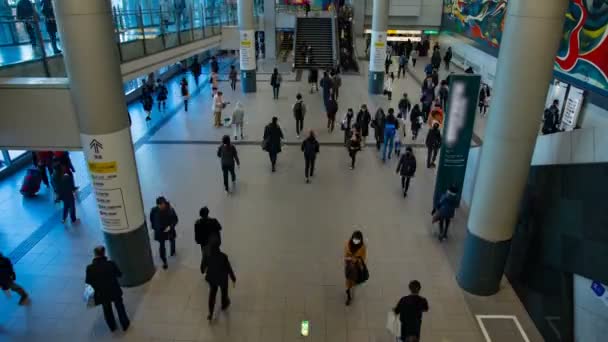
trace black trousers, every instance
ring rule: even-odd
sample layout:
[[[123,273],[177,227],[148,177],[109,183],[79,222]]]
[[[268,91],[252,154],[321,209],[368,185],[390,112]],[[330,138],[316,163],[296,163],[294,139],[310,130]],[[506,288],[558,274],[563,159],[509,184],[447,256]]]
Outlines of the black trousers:
[[[205,273],[207,268],[208,261],[207,261],[209,254],[209,246],[200,245],[202,256],[200,268],[201,273]]]
[[[302,118],[296,118],[296,131],[297,135],[301,135],[300,134],[303,130],[304,123],[304,119]]]
[[[229,172],[233,182],[236,181],[235,166],[233,165],[222,165],[223,181],[226,192],[227,191],[229,190],[228,173],[229,175]]]
[[[279,95],[279,87],[273,87],[273,97],[274,99],[278,99]]]
[[[271,151],[269,152],[268,152],[271,163],[273,169],[275,168],[278,154],[279,153]]]
[[[218,288],[221,290],[221,300],[222,308],[227,307],[230,303],[228,291],[228,283],[218,285],[209,283],[210,289],[208,302],[209,314],[213,314],[215,306],[216,299]]]
[[[430,166],[435,163],[439,148],[435,148],[427,147],[427,167],[431,167]]]
[[[234,92],[236,89],[236,84],[237,80],[235,79],[231,79],[231,88]]]
[[[355,168],[356,158],[357,151],[349,151],[349,155],[351,159],[351,167],[354,168]]]
[[[64,222],[67,218],[69,212],[70,216],[72,222],[76,221],[76,215],[75,200],[73,196],[69,196],[68,198],[64,198],[62,199],[63,205],[63,218]]]
[[[383,138],[384,138],[383,134],[383,130],[381,129],[376,128],[374,131],[374,135],[375,137],[377,150],[381,150],[380,149],[383,143]]]
[[[403,73],[404,78],[406,76],[405,69],[405,65],[399,65],[398,74],[398,78],[400,78],[400,75]]]
[[[308,178],[313,176],[314,175],[314,171],[316,159],[315,157],[311,158],[306,158],[305,156],[305,177]]]
[[[335,127],[335,117],[331,118],[332,117],[328,117],[328,120],[327,127],[330,132],[333,132]]]
[[[401,178],[402,190],[403,188],[405,192],[407,192],[409,188],[411,177],[407,176],[401,176]]]
[[[188,99],[184,99],[184,108],[187,113],[188,110]]]
[[[116,323],[114,315],[112,308],[112,304],[113,302],[118,314],[119,320],[123,330],[127,329],[130,323],[129,319],[126,312],[122,299],[120,298],[116,300],[111,302],[101,303],[102,306],[105,320],[110,330],[113,331],[116,329]]]
[[[49,184],[49,180],[47,172],[47,167],[43,165],[38,165],[37,167],[40,172],[41,176],[41,181],[48,187],[50,183]],[[49,172],[52,176],[52,172],[50,169]]]
[[[412,63],[415,68],[417,60],[416,58],[412,58]]]
[[[166,240],[157,241],[159,242],[159,255],[164,264],[167,264],[166,252],[166,248],[165,244]],[[176,248],[175,243],[175,239],[169,239],[170,245],[170,251],[171,255],[174,255],[175,253]]]
[[[451,220],[450,218],[441,218],[439,222],[440,230],[439,236],[440,238],[443,237],[443,238],[447,237],[448,230]]]

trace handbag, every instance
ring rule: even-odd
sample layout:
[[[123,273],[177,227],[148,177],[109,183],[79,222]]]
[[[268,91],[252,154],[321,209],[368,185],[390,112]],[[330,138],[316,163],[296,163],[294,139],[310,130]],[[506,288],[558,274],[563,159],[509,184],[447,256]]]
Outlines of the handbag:
[[[85,303],[88,308],[93,307],[96,305],[95,300],[95,290],[88,284],[86,284],[84,289],[83,298],[83,299]]]
[[[393,310],[390,310],[387,315],[387,320],[386,327],[389,332],[395,337],[400,337],[401,335],[401,323],[399,318],[397,314],[395,314]]]
[[[269,138],[267,138],[263,140],[262,143],[261,148],[262,146],[262,150],[267,151],[268,151],[269,142]]]
[[[357,284],[361,284],[365,282],[369,279],[369,271],[363,259],[360,259],[361,263],[361,267],[360,267],[358,275]]]

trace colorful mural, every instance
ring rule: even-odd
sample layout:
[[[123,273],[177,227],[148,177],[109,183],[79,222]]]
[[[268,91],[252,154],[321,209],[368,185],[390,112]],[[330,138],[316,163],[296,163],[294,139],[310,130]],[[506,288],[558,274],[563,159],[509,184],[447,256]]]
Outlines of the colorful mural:
[[[570,0],[562,41],[555,60],[555,69],[557,76],[586,89],[608,96],[608,0]],[[497,56],[502,34],[507,4],[507,0],[444,0],[443,29],[449,32],[460,34],[472,39],[477,47],[493,55]]]

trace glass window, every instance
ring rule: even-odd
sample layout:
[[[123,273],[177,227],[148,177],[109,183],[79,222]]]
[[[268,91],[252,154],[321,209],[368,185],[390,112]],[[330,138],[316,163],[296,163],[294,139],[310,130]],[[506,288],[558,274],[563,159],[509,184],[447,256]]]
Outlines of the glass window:
[[[8,151],[11,161],[17,160],[16,159],[18,158],[27,152],[28,151],[18,150],[10,150]]]
[[[7,165],[7,164],[4,159],[4,155],[1,150],[0,153],[0,170],[4,169]]]

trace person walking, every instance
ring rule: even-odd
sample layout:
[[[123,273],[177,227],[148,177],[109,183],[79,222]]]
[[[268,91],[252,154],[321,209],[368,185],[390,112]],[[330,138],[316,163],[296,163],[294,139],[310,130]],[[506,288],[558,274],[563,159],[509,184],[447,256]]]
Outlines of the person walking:
[[[391,73],[387,75],[387,79],[385,81],[384,87],[384,91],[387,96],[389,101],[391,101],[392,97],[393,88],[394,78],[394,74],[392,71]]]
[[[190,95],[189,92],[188,86],[188,82],[185,77],[183,77],[180,82],[180,90],[184,103],[184,109],[186,113],[188,110],[188,103]]]
[[[412,60],[412,64],[415,69],[417,61],[417,60],[419,56],[419,49],[417,47],[412,51],[411,56]]]
[[[435,122],[432,127],[427,134],[425,144],[427,148],[427,168],[434,168],[437,155],[440,147],[441,147],[442,141],[441,133],[439,129],[439,123]]]
[[[105,248],[101,246],[94,247],[94,257],[91,264],[86,267],[85,283],[91,286],[94,290],[94,297],[95,305],[101,305],[103,309],[104,318],[110,330],[113,332],[117,329],[112,305],[113,303],[118,315],[119,321],[124,332],[130,327],[130,322],[126,312],[122,297],[123,293],[118,281],[122,274],[119,268],[113,261],[107,259],[105,252]]]
[[[388,111],[388,115],[386,118],[384,126],[384,132],[382,157],[382,161],[385,162],[387,157],[387,151],[388,153],[388,158],[390,161],[393,148],[396,133],[399,128],[399,123],[397,119],[394,115],[394,109],[389,107]]]
[[[305,179],[306,183],[310,183],[310,178],[312,178],[314,174],[316,156],[320,151],[320,145],[316,138],[314,131],[310,129],[309,136],[302,142],[301,149],[304,154],[305,162]]]
[[[338,110],[338,103],[333,98],[329,98],[326,106],[327,110],[327,117],[328,121],[327,124],[327,128],[329,133],[333,133],[335,126],[336,117]]]
[[[176,226],[178,222],[178,217],[175,211],[165,197],[160,196],[156,200],[156,206],[151,210],[149,219],[150,219],[151,226],[154,232],[154,239],[159,242],[159,256],[163,263],[163,270],[168,268],[165,243],[168,239],[170,242],[170,255],[173,256],[176,254],[175,238],[176,240]]]
[[[271,123],[266,126],[264,131],[263,140],[264,150],[268,152],[269,156],[271,162],[272,172],[276,172],[276,168],[277,156],[281,152],[282,148],[282,141],[284,137],[283,133],[278,123],[278,118],[273,116]]]
[[[339,90],[342,84],[342,81],[338,71],[334,71],[336,72],[332,72],[332,93],[334,100],[338,101],[339,94]]]
[[[485,117],[487,113],[487,110],[489,106],[490,92],[489,86],[485,85],[487,84],[482,84],[480,91],[479,98],[479,102],[478,104],[480,113]],[[559,110],[556,111],[559,112]]]
[[[222,139],[222,145],[218,149],[217,153],[217,157],[220,158],[223,177],[223,182],[226,193],[230,194],[230,190],[228,180],[228,174],[230,173],[232,179],[233,187],[236,181],[235,166],[235,162],[240,168],[240,162],[236,148],[233,144],[231,144],[230,138],[228,135],[224,135]]]
[[[229,78],[230,82],[230,86],[233,91],[237,91],[236,90],[237,77],[238,77],[236,69],[234,65],[231,65],[230,69]]]
[[[163,112],[166,108],[166,101],[168,97],[168,90],[166,86],[162,80],[158,78],[157,83],[157,98],[158,110]]]
[[[279,91],[282,80],[282,76],[279,73],[277,68],[274,68],[273,73],[271,77],[270,83],[273,89],[273,99],[278,99],[279,97]]]
[[[310,91],[311,95],[313,92],[313,88],[317,92],[319,91],[318,82],[318,69],[313,67],[309,69],[308,83],[309,83],[310,87]]]
[[[45,19],[45,23],[46,29],[50,39],[54,54],[58,54],[62,52],[57,45],[57,26],[54,11],[51,0],[42,0],[41,5],[41,12]]]
[[[448,47],[443,59],[445,64],[445,68],[449,71],[451,61],[453,56],[451,47]]]
[[[212,110],[214,114],[214,127],[218,128],[222,126],[222,111],[225,107],[227,103],[224,102],[223,96],[223,92],[219,91],[214,97],[213,99]]]
[[[228,285],[228,278],[232,279],[233,285],[236,285],[236,277],[227,255],[221,251],[219,245],[211,245],[207,261],[206,276],[205,278],[209,285],[210,290],[209,293],[208,305],[209,313],[207,317],[208,322],[212,320],[214,314],[216,298],[218,289],[221,291],[221,310],[227,310],[231,303],[229,298]]]
[[[457,196],[458,189],[452,185],[445,193],[440,196],[438,201],[435,203],[433,211],[433,222],[439,221],[440,230],[438,237],[439,241],[441,242],[447,238],[448,229],[451,221],[455,214],[455,210],[458,205],[458,200]]]
[[[38,45],[35,28],[34,27],[34,22],[36,14],[34,6],[30,0],[19,0],[16,7],[16,15],[18,20],[22,21],[25,28],[31,44],[34,48]]]
[[[448,81],[446,80],[442,80],[440,86],[438,93],[439,91],[439,99],[441,106],[444,110],[446,109],[449,93]]]
[[[234,128],[234,140],[237,142],[239,135],[242,141],[244,138],[244,133],[243,129],[244,123],[244,110],[242,105],[241,102],[237,102],[235,106],[235,108],[232,115],[232,124]]]
[[[384,134],[384,126],[386,118],[384,111],[381,107],[379,107],[376,112],[374,118],[372,122],[372,126],[374,129],[376,144],[377,150],[380,151],[380,148],[383,142]]]
[[[410,294],[401,298],[393,310],[396,315],[399,315],[399,319],[401,323],[401,335],[400,340],[404,342],[417,342],[420,340],[422,319],[423,313],[428,312],[429,308],[427,300],[423,297],[419,295],[421,288],[420,281],[414,280],[409,283]]]
[[[347,146],[350,139],[352,135],[352,131],[355,120],[354,113],[352,108],[348,108],[348,109],[343,118],[341,122],[341,128],[344,132],[344,145]]]
[[[412,148],[408,146],[406,150],[405,154],[402,155],[398,164],[396,172],[401,176],[401,182],[403,194],[403,198],[407,196],[407,192],[409,188],[411,178],[414,177],[416,169],[416,160]]]
[[[196,56],[194,56],[192,64],[190,68],[195,82],[195,85],[198,86],[199,84],[199,80],[202,72],[202,68],[200,62],[199,64],[198,57]]]
[[[210,67],[212,73],[219,73],[219,64],[216,56],[212,56],[211,58]]]
[[[292,109],[296,123],[296,130],[297,138],[299,139],[301,134],[299,133],[303,131],[304,123],[304,118],[306,114],[306,106],[303,102],[303,100],[302,96],[299,92],[296,96],[296,102],[292,107]]]
[[[52,176],[53,172],[52,164],[53,165],[53,151],[32,151],[33,162],[33,166],[37,168],[40,172],[41,177],[41,181],[48,187],[51,185],[49,180],[49,176],[53,177]]]
[[[399,113],[402,117],[406,117],[409,112],[411,108],[411,103],[408,97],[408,93],[404,93],[398,104]]]
[[[16,293],[20,296],[19,305],[25,305],[28,299],[28,295],[24,289],[20,285],[16,283],[16,274],[13,267],[12,263],[10,259],[6,257],[0,252],[0,288],[4,291],[8,291],[10,290]]]
[[[416,141],[420,128],[422,127],[423,119],[423,115],[418,104],[417,104],[415,105],[414,105],[410,113],[409,117],[411,126],[412,136],[412,140]]]
[[[201,273],[204,274],[207,268],[207,260],[210,253],[210,249],[212,245],[221,245],[221,236],[220,231],[222,230],[222,226],[217,219],[209,217],[209,209],[206,207],[202,207],[199,211],[200,218],[195,222],[194,229],[195,242],[200,245],[202,256],[200,268]]]
[[[344,250],[345,273],[346,281],[346,306],[350,305],[354,296],[354,287],[360,284],[366,280],[363,273],[365,273],[367,258],[367,248],[363,238],[362,232],[357,230],[352,235],[350,239],[346,242]]]
[[[332,97],[333,83],[332,79],[329,76],[328,72],[324,72],[323,77],[320,82],[320,85],[323,90],[323,100],[327,111],[329,106],[329,101]]]
[[[391,54],[387,54],[387,56],[385,60],[385,74],[388,75],[389,73],[390,67],[392,64],[392,59],[390,55]]]
[[[369,128],[371,121],[372,123],[372,118],[370,112],[369,112],[366,104],[362,104],[360,109],[356,117],[356,125],[361,132],[362,140],[362,148],[365,148],[367,139],[369,135]]]
[[[354,170],[356,162],[356,156],[359,151],[361,151],[361,136],[358,130],[355,128],[347,144],[347,147],[351,161],[350,170]]]
[[[153,100],[152,93],[148,92],[144,92],[143,91],[141,100],[143,108],[146,114],[146,119],[145,117],[146,122],[151,120],[151,115],[153,108]]]
[[[403,51],[399,57],[399,61],[398,78],[399,78],[399,80],[402,73],[405,79],[406,76],[406,70],[408,62],[408,60],[407,56]]]
[[[74,184],[74,180],[73,175],[69,172],[67,167],[63,166],[62,165],[61,169],[63,173],[59,181],[57,190],[57,194],[59,199],[63,204],[63,208],[62,223],[65,223],[69,212],[71,222],[74,223],[77,221],[76,213],[75,201],[75,191],[77,190]]]

